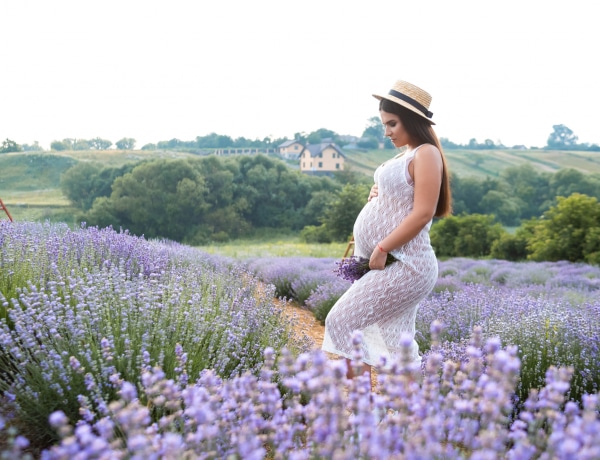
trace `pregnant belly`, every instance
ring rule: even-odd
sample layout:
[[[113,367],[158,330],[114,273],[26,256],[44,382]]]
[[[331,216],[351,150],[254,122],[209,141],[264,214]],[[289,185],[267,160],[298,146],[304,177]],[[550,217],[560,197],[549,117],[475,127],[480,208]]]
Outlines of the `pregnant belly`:
[[[365,205],[359,214],[354,224],[353,233],[355,244],[355,254],[364,257],[369,257],[378,242],[386,236],[394,228],[393,224],[386,223],[383,215],[375,204],[374,200]]]

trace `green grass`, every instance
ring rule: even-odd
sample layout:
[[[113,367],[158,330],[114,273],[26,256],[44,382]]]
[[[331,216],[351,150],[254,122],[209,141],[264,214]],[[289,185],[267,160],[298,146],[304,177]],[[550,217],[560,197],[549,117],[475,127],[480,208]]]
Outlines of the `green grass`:
[[[146,150],[135,150],[131,151],[123,150],[88,150],[84,151],[71,151],[51,152],[54,156],[74,159],[77,161],[87,161],[101,164],[106,167],[119,167],[129,163],[137,163],[145,160],[168,159],[177,159],[198,157],[198,155],[186,152],[159,150],[154,151]]]
[[[5,192],[26,191],[44,191],[48,189],[56,189],[60,181],[60,175],[78,162],[74,158],[62,157],[51,154],[43,153],[17,153],[0,155],[0,190],[6,196]],[[0,195],[1,196],[4,202],[4,196]]]
[[[298,237],[292,236],[282,236],[278,237],[271,237],[269,241],[265,241],[265,237],[250,239],[237,240],[225,243],[217,243],[199,247],[201,250],[210,254],[215,254],[238,259],[246,259],[254,257],[306,257],[329,258],[343,258],[348,244],[346,243],[314,244],[304,243],[300,241]]]
[[[76,220],[76,216],[80,211],[69,206],[31,205],[26,204],[16,205],[7,205],[6,200],[2,198],[13,220],[17,222],[23,222],[27,221],[36,222],[43,222],[48,221],[57,223],[64,222],[72,228],[78,227],[80,223]],[[0,210],[0,221],[9,219],[6,213]]]
[[[600,154],[596,152],[574,151],[521,150],[515,149],[480,150],[456,149],[445,149],[449,170],[460,177],[474,177],[478,179],[484,179],[488,177],[498,177],[504,169],[529,163],[538,171],[553,173],[564,168],[571,168],[576,169],[585,174],[592,173],[600,173]],[[384,161],[393,157],[398,152],[395,150],[374,150],[370,151],[347,151],[347,163],[354,171],[372,175],[376,167]]]

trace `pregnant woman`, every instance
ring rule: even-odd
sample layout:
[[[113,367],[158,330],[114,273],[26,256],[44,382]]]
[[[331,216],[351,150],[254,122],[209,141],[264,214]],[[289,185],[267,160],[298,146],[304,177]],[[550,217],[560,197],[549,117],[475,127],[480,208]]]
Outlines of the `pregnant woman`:
[[[397,81],[387,95],[372,95],[380,101],[379,108],[385,134],[397,148],[406,146],[404,152],[380,165],[374,173],[374,183],[366,204],[358,216],[354,225],[355,255],[368,258],[370,271],[352,285],[336,303],[326,318],[323,350],[346,358],[348,366],[348,379],[353,377],[351,362],[353,354],[352,336],[354,331],[361,331],[363,338],[363,372],[371,373],[371,368],[383,357],[389,358],[399,351],[402,336],[408,334],[413,337],[412,354],[413,361],[420,362],[418,346],[414,340],[416,315],[419,302],[431,292],[437,280],[438,266],[436,257],[430,243],[429,232],[433,217],[447,216],[451,210],[451,197],[448,171],[440,143],[432,127],[431,96],[420,88],[405,81]],[[386,259],[389,252],[397,261],[386,266]]]

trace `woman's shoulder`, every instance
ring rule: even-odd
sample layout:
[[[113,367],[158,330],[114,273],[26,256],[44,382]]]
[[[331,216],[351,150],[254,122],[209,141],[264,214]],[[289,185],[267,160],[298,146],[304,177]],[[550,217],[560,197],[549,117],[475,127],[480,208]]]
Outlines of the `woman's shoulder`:
[[[415,158],[419,157],[422,158],[441,158],[441,152],[436,146],[432,144],[426,143],[421,145],[414,149],[412,153]]]
[[[434,145],[429,143],[425,143],[420,145],[413,149],[413,154],[416,154],[420,152],[438,153],[440,152],[438,148]]]

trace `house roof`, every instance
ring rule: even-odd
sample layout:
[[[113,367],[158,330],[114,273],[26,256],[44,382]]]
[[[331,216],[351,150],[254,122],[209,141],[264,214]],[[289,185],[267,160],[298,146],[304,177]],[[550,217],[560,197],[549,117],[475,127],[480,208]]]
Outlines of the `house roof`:
[[[319,144],[307,144],[301,152],[300,151],[299,158],[303,154],[305,150],[308,150],[312,158],[316,157],[326,149],[330,147],[334,149],[344,158],[346,158],[345,154],[342,151],[335,143],[321,143]]]
[[[295,140],[289,140],[284,142],[279,145],[278,144],[278,148],[284,148],[294,144],[297,143],[301,144],[301,142],[297,140],[293,139]]]

